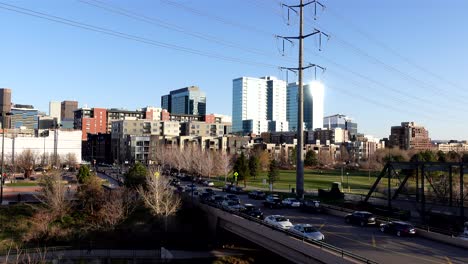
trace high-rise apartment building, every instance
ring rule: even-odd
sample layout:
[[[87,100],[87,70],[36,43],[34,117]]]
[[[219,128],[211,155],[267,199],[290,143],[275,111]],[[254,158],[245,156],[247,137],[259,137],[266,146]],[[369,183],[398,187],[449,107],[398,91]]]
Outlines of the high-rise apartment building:
[[[79,108],[74,113],[74,128],[77,129],[82,130],[82,140],[87,140],[88,133],[89,134],[107,133],[107,110],[103,108]]]
[[[161,120],[161,118],[162,108],[155,107],[151,107],[149,106],[144,108],[143,107],[142,111],[144,114],[144,118],[147,120]]]
[[[145,113],[144,111],[140,110],[130,110],[113,108],[107,110],[107,115],[106,119],[107,125],[107,133],[110,133],[112,129],[112,123],[116,121],[123,120],[137,120],[144,119]]]
[[[346,116],[347,115],[338,114],[334,114],[336,115],[327,116],[323,118],[323,128],[325,128],[330,130],[336,128],[341,128],[348,131],[349,135],[349,139],[352,140],[356,138],[357,134],[357,123],[352,122],[352,119]]]
[[[169,95],[165,95],[161,97],[161,108],[168,110],[169,113],[174,114],[202,115],[206,115],[206,97],[205,93],[200,90],[198,86],[191,86],[171,91]]]
[[[57,119],[57,123],[60,124],[61,122],[61,104],[60,102],[52,101],[50,102],[49,103],[49,116]]]
[[[61,120],[73,120],[75,115],[74,116],[74,111],[78,109],[78,102],[76,101],[62,101],[61,104]]]
[[[9,113],[10,113],[11,109],[11,89],[5,88],[0,88],[0,112]],[[4,118],[0,117],[0,123],[2,123],[2,129],[4,126],[7,130],[8,129],[12,126],[9,125],[11,124],[10,120],[10,116],[5,116],[5,127],[3,124],[3,119]]]
[[[402,122],[400,126],[391,126],[391,134],[389,138],[389,147],[397,147],[401,149],[407,150],[411,149],[418,150],[425,150],[433,148],[429,135],[428,131],[424,127],[417,124],[413,122]]]
[[[312,130],[323,127],[324,103],[324,88],[319,82],[314,82],[303,85],[303,94],[304,100],[303,109],[304,117],[303,117],[305,130]],[[289,83],[287,89],[287,110],[286,112],[287,120],[289,123],[289,131],[297,131],[298,129],[297,125],[298,111],[298,83]]]
[[[232,131],[235,133],[241,133],[245,134],[250,133],[258,134],[269,131],[269,127],[272,129],[288,129],[288,124],[286,118],[286,83],[274,77],[264,77],[258,78],[246,77],[242,77],[233,80],[233,96]]]

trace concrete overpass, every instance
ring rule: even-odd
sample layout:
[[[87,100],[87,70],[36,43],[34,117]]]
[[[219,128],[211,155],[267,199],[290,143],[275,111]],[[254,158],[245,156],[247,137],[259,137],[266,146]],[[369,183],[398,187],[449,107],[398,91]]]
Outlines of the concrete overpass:
[[[273,227],[268,226],[259,221],[252,221],[239,216],[205,204],[201,204],[196,201],[192,201],[206,212],[210,220],[211,225],[231,232],[258,245],[283,257],[295,263],[377,263],[341,249],[321,242],[311,243],[298,238],[292,237],[290,234],[280,231]]]

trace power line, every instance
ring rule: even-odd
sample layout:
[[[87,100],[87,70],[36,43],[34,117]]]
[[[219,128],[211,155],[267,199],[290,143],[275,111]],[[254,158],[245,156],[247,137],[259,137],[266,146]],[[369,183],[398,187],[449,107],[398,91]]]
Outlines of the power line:
[[[233,62],[250,65],[277,68],[278,66],[270,64],[256,62],[225,56],[218,54],[210,53],[194,49],[166,43],[125,33],[91,25],[44,13],[35,11],[17,6],[0,2],[0,8],[6,10],[55,22],[78,28],[109,35],[129,40],[131,40],[147,44],[164,48],[175,50],[207,57]]]
[[[211,54],[200,51],[179,46],[165,43],[120,32],[75,21],[47,14],[16,6],[0,2],[0,8],[14,12],[51,21],[54,22],[63,24],[78,28],[96,32],[109,35],[116,37],[139,42],[155,46],[176,50],[217,59],[225,60],[238,63],[251,65],[261,67],[271,67],[278,68],[278,66],[270,64],[246,61],[241,59],[222,56],[215,54]],[[272,33],[267,35],[273,35]]]
[[[421,66],[417,64],[412,60],[406,57],[387,45],[381,41],[373,37],[369,34],[365,32],[350,20],[337,13],[332,9],[328,8],[328,12],[338,19],[343,21],[347,26],[363,36],[378,46],[399,58],[408,64],[412,66],[429,75],[431,75],[438,79],[443,81],[458,89],[462,92],[466,93],[466,89],[457,84],[452,81]]]
[[[272,34],[264,30],[254,27],[253,26],[240,23],[225,19],[219,16],[214,15],[201,11],[173,1],[169,0],[160,0],[162,3],[173,6],[198,15],[204,17],[219,21],[220,22],[227,25],[230,25],[237,28],[244,29],[246,28],[257,33],[267,35],[273,37],[276,35]]]
[[[153,25],[193,36],[193,37],[222,45],[228,47],[235,48],[246,52],[260,55],[268,57],[271,57],[272,54],[264,52],[265,51],[249,47],[244,47],[240,46],[235,43],[221,39],[211,35],[199,32],[196,32],[184,29],[183,27],[163,21],[163,20],[141,14],[113,5],[97,0],[76,0],[85,4],[116,14],[130,18],[147,23]]]
[[[401,76],[408,81],[412,82],[424,90],[431,90],[434,94],[439,95],[444,95],[447,91],[444,92],[444,89],[438,87],[433,84],[425,82],[389,64],[388,64],[381,60],[371,55],[360,48],[341,38],[337,34],[332,34],[332,38],[339,44],[343,47],[347,48],[351,51],[360,56],[366,59],[370,62],[375,65],[379,65],[391,72],[395,73]],[[465,100],[462,99],[455,96],[454,100],[458,101],[463,104],[468,100],[468,97],[460,96],[465,98]],[[319,25],[318,29],[324,28]],[[441,97],[447,99],[449,98]]]

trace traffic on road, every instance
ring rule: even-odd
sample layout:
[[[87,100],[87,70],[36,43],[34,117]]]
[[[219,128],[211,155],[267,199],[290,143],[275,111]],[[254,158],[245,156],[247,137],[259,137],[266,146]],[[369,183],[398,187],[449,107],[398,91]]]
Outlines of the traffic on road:
[[[200,185],[197,189],[197,195],[202,202],[224,205],[223,209],[234,212],[249,212],[248,215],[258,218],[268,224],[277,226],[288,231],[292,234],[310,239],[323,241],[334,246],[339,247],[379,263],[397,263],[403,261],[410,263],[468,263],[468,250],[419,237],[415,229],[410,223],[399,221],[377,224],[375,216],[368,212],[362,211],[357,211],[343,217],[339,217],[323,213],[323,209],[319,201],[315,200],[300,201],[296,199],[287,198],[283,199],[277,194],[267,195],[264,191],[255,190],[247,193],[242,187],[228,185],[219,190],[211,188],[206,189]]]

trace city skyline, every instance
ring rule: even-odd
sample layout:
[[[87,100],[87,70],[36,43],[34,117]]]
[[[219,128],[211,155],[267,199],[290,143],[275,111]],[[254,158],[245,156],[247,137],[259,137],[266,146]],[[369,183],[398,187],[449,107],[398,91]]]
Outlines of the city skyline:
[[[296,47],[287,49],[284,58],[276,48],[282,44],[273,35],[297,35],[297,21],[291,21],[291,27],[286,27],[279,6],[268,2],[230,1],[205,1],[198,3],[168,1],[129,3],[117,1],[111,4],[139,14],[136,18],[121,16],[82,2],[66,1],[45,1],[40,3],[26,2],[17,5],[31,10],[171,44],[170,49],[94,32],[2,9],[0,19],[3,24],[15,24],[15,28],[3,28],[1,32],[8,41],[1,44],[4,62],[0,69],[0,86],[13,89],[12,102],[32,104],[42,111],[47,111],[49,101],[71,99],[79,101],[81,105],[134,109],[149,105],[159,106],[160,96],[180,87],[196,85],[205,91],[208,99],[207,112],[232,115],[230,103],[232,79],[238,76],[277,76],[286,80],[285,72],[279,72],[277,66],[295,66]],[[306,60],[328,68],[324,74],[316,73],[325,85],[325,115],[341,113],[351,116],[360,124],[360,131],[380,137],[389,137],[390,127],[408,121],[414,121],[425,126],[433,139],[466,139],[467,126],[460,121],[460,113],[466,112],[466,92],[459,88],[465,82],[462,71],[466,66],[468,56],[463,47],[466,42],[463,11],[467,8],[468,3],[456,2],[449,6],[441,6],[435,2],[411,1],[395,1],[391,3],[375,3],[367,1],[349,3],[326,1],[327,8],[314,20],[309,11],[306,27],[307,31],[315,26],[331,35],[330,41],[322,40],[321,52],[313,39],[306,41]],[[208,57],[176,50],[175,45],[201,51]],[[305,77],[306,82],[312,81],[314,73],[308,71]],[[295,75],[290,73],[288,82],[294,82]],[[172,25],[161,29],[162,22]],[[397,11],[399,20],[392,19]],[[229,58],[236,58],[242,63],[237,63]],[[243,21],[236,19],[241,12]],[[219,11],[224,15],[215,19]]]

